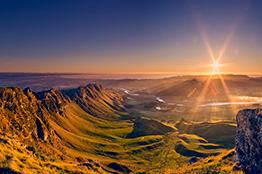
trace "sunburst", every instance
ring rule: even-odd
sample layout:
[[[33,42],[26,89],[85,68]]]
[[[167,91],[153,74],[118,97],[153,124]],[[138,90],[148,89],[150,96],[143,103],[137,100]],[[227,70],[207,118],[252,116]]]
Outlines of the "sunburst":
[[[220,71],[219,72],[219,67],[223,65],[219,64],[219,62],[217,61],[213,61],[215,62],[211,65],[209,66],[213,67],[213,71],[211,72],[214,72],[219,73]]]
[[[231,94],[219,69],[219,68],[223,65],[219,63],[223,55],[226,48],[232,37],[233,33],[234,32],[229,33],[228,37],[226,38],[225,42],[222,47],[221,51],[217,59],[215,58],[210,44],[206,33],[203,29],[202,34],[202,36],[208,52],[213,62],[214,63],[209,66],[213,67],[213,69],[210,74],[203,88],[194,105],[191,110],[190,114],[188,115],[187,119],[190,120],[193,118],[197,119],[196,118],[197,114],[199,110],[199,105],[204,101],[206,94],[207,90],[214,75],[218,75],[219,78],[225,91],[227,99],[230,101],[228,102],[233,102],[231,98]],[[233,112],[236,112],[237,108],[233,108],[234,107],[231,108]]]

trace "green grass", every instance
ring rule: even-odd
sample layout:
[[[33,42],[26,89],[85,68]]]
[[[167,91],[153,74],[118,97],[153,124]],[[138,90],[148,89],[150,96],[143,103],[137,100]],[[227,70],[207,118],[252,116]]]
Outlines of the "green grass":
[[[179,122],[176,126],[179,130],[181,133],[194,134],[195,134],[204,138],[209,142],[212,143],[219,144],[225,148],[233,148],[235,145],[235,141],[234,141],[236,133],[236,126],[227,122],[223,122],[211,123],[207,122],[197,123],[191,123]]]
[[[195,173],[199,174],[204,173],[220,173],[225,174],[229,173],[236,174],[245,174],[241,171],[234,171],[233,166],[234,168],[234,163],[235,153],[234,149],[232,150],[226,151],[216,156],[211,156],[204,158],[201,159],[197,162],[193,164],[189,165],[184,165],[177,169],[172,171],[166,171],[166,173],[174,173],[172,172],[179,174],[188,174]]]
[[[21,114],[15,114],[8,109],[0,109],[3,127],[10,128],[9,132],[17,133],[18,137],[13,137],[9,135],[3,135],[4,140],[0,142],[0,156],[1,168],[18,172],[45,173],[74,173],[78,172],[89,173],[107,173],[106,170],[117,171],[109,167],[109,163],[117,163],[123,165],[136,172],[159,173],[166,173],[182,169],[189,164],[189,159],[193,156],[201,157],[201,160],[208,159],[212,157],[216,160],[215,154],[224,153],[225,148],[230,148],[233,143],[232,139],[235,135],[235,126],[233,122],[199,123],[180,123],[175,126],[174,122],[166,122],[162,123],[158,121],[145,118],[138,112],[124,111],[121,105],[121,96],[108,92],[99,94],[94,98],[88,98],[65,102],[65,98],[61,94],[43,102],[47,108],[41,106],[37,113],[29,114],[31,110],[29,103],[27,109],[19,106],[18,101],[15,101]],[[37,137],[36,131],[34,122],[29,122],[33,128],[26,130],[26,137],[21,135],[20,127],[26,127],[28,116],[34,117],[38,114],[45,131],[49,134],[46,140]],[[90,160],[98,161],[104,169],[94,166],[92,162],[89,167],[81,164]],[[188,108],[180,108],[172,113],[165,113],[173,117],[175,112],[188,112]],[[8,119],[15,117],[18,129],[13,130],[12,123]],[[203,167],[201,168],[189,168],[190,170],[203,171],[209,170]],[[210,170],[220,169],[217,163],[210,166]],[[24,148],[16,142],[25,143],[28,148]],[[61,102],[59,105],[54,105],[57,99]],[[163,112],[156,113],[159,117]],[[0,132],[6,132],[3,128]],[[25,96],[23,100],[27,100]],[[81,104],[77,103],[81,100]]]
[[[35,147],[30,148],[32,150],[28,150],[29,148],[25,146],[10,135],[1,135],[0,142],[0,171],[4,171],[24,173],[65,173],[63,172],[70,173],[99,173],[104,172],[100,168],[93,166],[93,168],[88,168],[85,166],[80,166],[76,163],[68,163],[58,159],[53,156],[47,156],[39,151],[38,152]],[[33,153],[32,148],[36,150]]]

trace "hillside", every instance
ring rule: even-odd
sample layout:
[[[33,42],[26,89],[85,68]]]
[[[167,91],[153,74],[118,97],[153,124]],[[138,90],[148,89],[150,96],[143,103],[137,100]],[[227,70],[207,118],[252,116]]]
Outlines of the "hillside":
[[[198,79],[193,79],[191,80],[187,80],[182,82],[178,84],[176,84],[166,89],[164,89],[156,93],[156,96],[160,96],[164,97],[173,96],[179,97],[194,98],[199,97],[205,87],[206,82],[201,81]],[[212,99],[227,99],[226,97],[226,93],[220,80],[221,79],[212,79],[207,87],[205,98]]]
[[[196,94],[200,94],[199,93],[203,87],[204,84],[199,81],[195,79],[191,80],[187,80],[173,86],[167,89],[165,89],[161,91],[156,94],[158,96],[181,96],[190,97],[191,95],[196,96]]]
[[[106,173],[114,172],[125,173],[126,171],[137,170],[142,167],[138,163],[147,163],[142,155],[155,153],[154,149],[161,147],[164,143],[162,135],[170,131],[175,131],[175,129],[164,125],[157,121],[143,119],[138,117],[131,116],[126,112],[122,102],[122,96],[114,91],[106,89],[99,84],[91,84],[62,92],[56,89],[35,93],[28,88],[23,90],[18,87],[10,87],[0,88],[0,127],[1,139],[0,143],[4,151],[1,151],[1,170],[6,171],[21,172],[26,168],[29,170],[33,163],[39,162],[34,171],[39,172],[44,165],[46,172],[54,172],[65,171],[69,172],[86,170],[100,173],[102,171]],[[143,133],[135,136],[134,134],[137,130],[137,125],[142,126],[150,122],[153,125]],[[28,163],[22,161],[28,156],[32,157]],[[159,131],[150,131],[153,127]],[[139,124],[135,119],[140,118]],[[10,159],[15,159],[10,163]],[[11,151],[14,155],[10,156]]]
[[[36,93],[29,88],[23,90],[18,87],[10,87],[0,88],[0,144],[1,148],[0,155],[0,172],[27,173],[27,172],[37,173],[41,172],[50,173],[124,173],[139,172],[156,173],[161,172],[174,171],[178,168],[188,164],[190,159],[194,156],[201,158],[206,158],[210,156],[215,156],[225,151],[227,141],[221,137],[221,141],[216,141],[206,134],[205,130],[214,131],[219,128],[219,124],[214,124],[213,127],[208,125],[202,125],[191,132],[181,129],[181,126],[166,123],[162,123],[156,120],[142,117],[142,115],[135,113],[131,113],[124,107],[122,95],[112,90],[107,89],[99,84],[89,84],[89,85],[63,91],[52,89]]]
[[[236,126],[228,123],[227,122],[213,123],[206,122],[196,123],[188,123],[182,120],[180,122],[176,124],[176,126],[181,133],[194,134],[204,138],[210,142],[217,144],[218,144],[224,148],[234,148],[235,144],[234,140],[236,135]]]
[[[83,92],[81,96],[73,96],[72,99],[68,96],[55,89],[37,93],[34,93],[28,88],[23,91],[22,89],[17,87],[5,88],[0,88],[0,112],[1,116],[0,131],[3,136],[3,145],[7,147],[11,143],[5,143],[5,139],[9,140],[11,134],[18,143],[24,144],[25,150],[32,151],[36,158],[40,157],[48,161],[54,158],[64,161],[79,162],[83,162],[87,161],[86,157],[93,156],[90,154],[96,154],[115,153],[110,151],[113,147],[116,149],[123,149],[120,145],[115,143],[120,137],[125,135],[125,132],[132,128],[132,124],[127,121],[121,121],[127,114],[121,105],[120,95],[106,90],[97,84],[89,85],[85,87],[80,87],[85,91],[91,92],[87,95]],[[112,121],[112,118],[118,118],[118,121]],[[15,169],[19,171],[23,169],[18,167]],[[36,155],[38,151],[42,155]],[[91,108],[87,112],[86,108]]]

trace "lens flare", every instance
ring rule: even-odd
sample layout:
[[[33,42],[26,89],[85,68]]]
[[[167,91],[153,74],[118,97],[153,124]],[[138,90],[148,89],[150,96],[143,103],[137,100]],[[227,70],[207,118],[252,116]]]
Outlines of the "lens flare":
[[[214,61],[214,64],[213,64],[209,66],[213,67],[214,72],[219,73],[220,71],[219,72],[219,67],[223,65],[219,64],[219,61],[218,63],[219,59],[218,61]]]
[[[212,48],[207,35],[206,29],[200,25],[200,29],[202,37],[203,40],[210,57],[212,60],[213,64],[209,66],[213,67],[213,68],[202,90],[200,94],[197,98],[195,103],[187,117],[188,121],[193,119],[197,120],[197,118],[199,111],[200,107],[199,106],[205,102],[205,98],[209,87],[214,75],[218,75],[218,77],[220,80],[222,84],[223,90],[225,91],[226,97],[229,102],[233,102],[232,99],[231,94],[221,73],[219,69],[222,65],[219,63],[226,49],[234,34],[235,28],[234,26],[226,38],[218,57],[216,59],[214,56]],[[211,92],[212,90],[215,97],[218,93],[215,90],[216,87],[211,86]],[[238,108],[235,108],[233,105],[231,109],[234,113],[236,112]]]

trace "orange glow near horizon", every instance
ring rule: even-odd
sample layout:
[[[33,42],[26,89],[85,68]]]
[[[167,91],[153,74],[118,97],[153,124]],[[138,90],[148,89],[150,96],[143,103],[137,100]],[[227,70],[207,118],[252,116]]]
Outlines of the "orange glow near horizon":
[[[226,38],[218,57],[216,61],[209,41],[206,33],[205,30],[201,30],[201,32],[202,38],[204,42],[208,53],[213,62],[213,64],[209,66],[213,67],[213,68],[202,90],[190,112],[187,118],[189,120],[196,119],[197,115],[198,115],[200,106],[204,100],[209,86],[214,75],[218,75],[219,79],[220,79],[221,83],[226,95],[226,97],[229,102],[233,102],[231,94],[221,73],[219,69],[222,65],[220,64],[219,63],[229,43],[232,38],[234,33],[235,27],[233,27],[233,29],[228,35]],[[214,96],[216,95],[218,91],[214,91],[215,88],[216,90],[216,87],[213,83],[211,86],[211,92],[212,90]],[[230,105],[231,109],[232,110],[235,115],[237,111],[237,106],[234,106]]]

